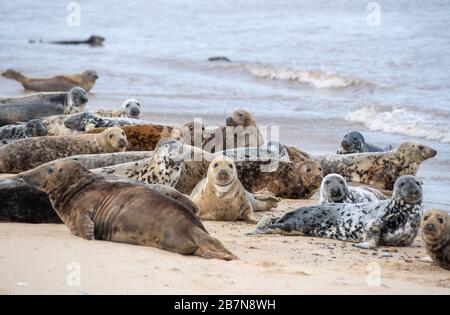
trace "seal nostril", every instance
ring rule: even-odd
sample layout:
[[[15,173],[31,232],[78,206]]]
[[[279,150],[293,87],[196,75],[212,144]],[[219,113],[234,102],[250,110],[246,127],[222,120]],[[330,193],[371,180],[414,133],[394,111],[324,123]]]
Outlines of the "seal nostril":
[[[427,226],[426,226],[428,231],[433,231],[434,229],[434,225],[432,224],[427,224]]]

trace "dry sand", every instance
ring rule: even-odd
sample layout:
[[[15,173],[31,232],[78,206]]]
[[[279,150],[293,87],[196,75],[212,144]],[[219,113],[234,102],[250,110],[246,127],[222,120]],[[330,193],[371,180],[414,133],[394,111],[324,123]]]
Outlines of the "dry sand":
[[[245,236],[254,226],[241,222],[205,222],[207,229],[241,259],[232,261],[207,260],[192,256],[184,256],[152,248],[97,241],[87,241],[71,235],[65,225],[44,225],[0,223],[0,294],[190,294],[344,294],[348,293],[359,294],[450,294],[450,273],[431,263],[420,260],[427,255],[419,239],[411,248],[381,248],[376,251],[367,251],[356,249],[349,243],[316,238],[271,236]],[[315,203],[311,200],[284,200],[277,210],[265,213],[275,216],[294,209],[300,205]],[[390,257],[383,257],[383,252],[388,252]],[[74,286],[78,278],[81,282],[79,286]],[[79,266],[81,273],[75,273]]]

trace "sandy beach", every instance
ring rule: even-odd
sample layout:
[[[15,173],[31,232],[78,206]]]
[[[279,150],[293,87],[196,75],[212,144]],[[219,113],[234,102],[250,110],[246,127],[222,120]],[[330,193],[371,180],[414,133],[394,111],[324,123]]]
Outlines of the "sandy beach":
[[[240,260],[232,261],[207,260],[192,256],[184,256],[153,248],[98,241],[87,241],[72,235],[64,225],[0,223],[0,240],[2,249],[0,253],[0,294],[169,294],[242,294],[246,295],[275,294],[450,294],[450,273],[429,262],[421,261],[427,255],[419,238],[410,248],[380,248],[375,251],[366,251],[354,248],[351,243],[310,237],[254,236],[245,236],[254,226],[241,222],[205,222],[208,231],[223,242],[225,246],[239,256]],[[315,200],[284,200],[276,210],[264,213],[273,216],[278,216],[301,205],[314,204]]]

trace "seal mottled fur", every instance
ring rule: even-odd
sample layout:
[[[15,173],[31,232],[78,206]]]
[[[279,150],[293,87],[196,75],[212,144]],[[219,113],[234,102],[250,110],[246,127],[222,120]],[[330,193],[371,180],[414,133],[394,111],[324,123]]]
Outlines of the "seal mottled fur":
[[[25,124],[15,125],[9,125],[0,127],[0,147],[4,145],[12,142],[18,140],[33,137],[37,137],[46,136],[48,132],[46,127],[40,119],[32,119]]]
[[[0,173],[17,173],[32,169],[47,162],[70,156],[82,154],[91,154],[108,153],[125,151],[127,144],[125,133],[119,127],[112,127],[99,134],[88,134],[68,136],[51,136],[22,139],[6,145],[0,148]]]
[[[328,174],[323,180],[321,186],[319,195],[320,197],[319,202],[320,204],[329,203],[359,203],[370,202],[388,199],[381,192],[375,189],[368,187],[352,187],[348,186],[346,180],[341,175],[337,174]]]
[[[271,220],[263,219],[252,234],[274,234],[311,236],[328,238],[354,242],[358,242],[357,247],[368,249],[372,249],[378,246],[409,246],[413,243],[419,232],[421,219],[423,211],[423,200],[421,183],[413,176],[402,176],[396,181],[392,199],[374,202],[354,204],[326,204],[315,206],[302,207],[286,214],[279,219]]]

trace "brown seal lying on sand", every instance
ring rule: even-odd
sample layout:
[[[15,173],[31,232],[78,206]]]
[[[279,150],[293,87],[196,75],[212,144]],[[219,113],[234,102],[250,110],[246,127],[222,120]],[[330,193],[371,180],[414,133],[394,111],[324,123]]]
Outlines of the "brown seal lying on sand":
[[[139,125],[119,126],[125,132],[129,144],[126,150],[133,151],[150,151],[154,150],[157,144],[161,139],[170,138],[177,139],[181,138],[181,132],[177,128],[169,126],[157,125],[144,125]],[[96,133],[103,132],[106,128],[94,128],[96,129],[89,130],[88,133]]]
[[[196,186],[190,197],[199,208],[198,216],[203,220],[232,221],[242,220],[257,224],[257,220],[253,214],[254,211],[266,211],[275,208],[281,200],[269,194],[264,194],[253,195],[246,191],[239,180],[234,162],[229,158],[225,156],[218,156],[210,164],[208,171],[207,177]]]
[[[425,244],[428,253],[436,264],[445,269],[450,270],[450,217],[448,213],[442,210],[432,209],[426,212],[422,220],[421,226],[422,234],[422,238]]]
[[[65,92],[70,90],[75,87],[81,87],[88,92],[91,90],[98,78],[98,74],[92,70],[88,70],[78,74],[66,75],[60,75],[49,78],[30,78],[25,76],[19,72],[10,69],[1,74],[3,77],[17,81],[27,90],[41,92]]]
[[[6,145],[0,148],[0,173],[17,173],[32,169],[47,162],[70,156],[82,154],[91,154],[108,153],[125,151],[127,144],[126,136],[122,129],[116,127],[112,127],[99,134],[87,134],[67,136],[50,136],[34,138],[26,138]]]
[[[48,194],[53,206],[62,220],[73,234],[88,240],[94,239],[154,247],[186,255],[195,255],[205,258],[214,258],[228,260],[237,258],[217,240],[210,236],[198,218],[187,206],[152,189],[139,185],[117,182],[109,182],[100,176],[94,174],[75,161],[49,163],[19,176],[28,184]]]

